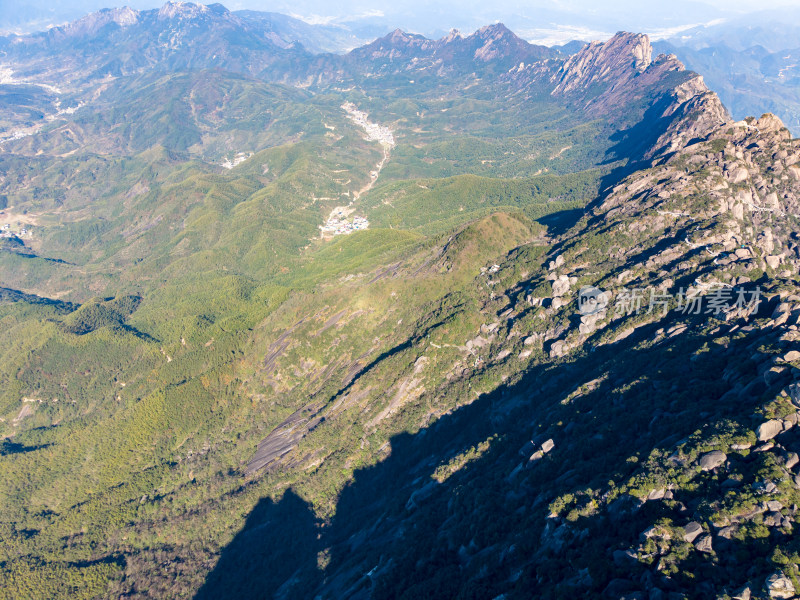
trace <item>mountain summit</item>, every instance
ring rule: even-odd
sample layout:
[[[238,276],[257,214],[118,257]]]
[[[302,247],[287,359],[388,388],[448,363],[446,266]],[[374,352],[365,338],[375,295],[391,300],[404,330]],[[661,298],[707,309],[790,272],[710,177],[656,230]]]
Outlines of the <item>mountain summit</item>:
[[[403,61],[405,66],[413,60],[413,68],[418,70],[443,68],[449,70],[456,69],[468,72],[475,69],[477,65],[491,65],[492,69],[501,70],[506,69],[521,62],[536,62],[553,57],[557,54],[546,47],[528,44],[500,23],[481,28],[469,36],[463,36],[457,32],[453,32],[438,40],[430,40],[419,35],[404,33],[399,29],[362,48],[353,51],[352,56],[358,59],[378,59]],[[366,65],[360,68],[370,68]]]

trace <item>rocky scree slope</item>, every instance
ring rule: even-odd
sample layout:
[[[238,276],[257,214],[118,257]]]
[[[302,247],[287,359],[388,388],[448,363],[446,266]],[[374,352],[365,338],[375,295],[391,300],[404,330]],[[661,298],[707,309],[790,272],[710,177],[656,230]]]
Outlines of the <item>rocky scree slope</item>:
[[[537,360],[536,378],[512,386],[493,401],[512,405],[504,432],[510,442],[497,444],[489,460],[466,469],[458,480],[459,498],[470,497],[469,522],[478,523],[488,515],[509,515],[502,524],[487,525],[474,537],[460,531],[452,499],[444,508],[444,498],[407,524],[402,567],[388,576],[382,591],[413,584],[421,576],[418,552],[408,549],[425,538],[419,530],[430,518],[443,519],[437,539],[448,540],[462,573],[506,573],[506,585],[495,590],[517,598],[534,589],[545,597],[569,595],[627,598],[792,598],[798,591],[798,549],[794,533],[800,495],[797,424],[800,407],[800,296],[798,288],[798,144],[772,115],[742,123],[727,122],[705,130],[699,139],[622,182],[597,202],[588,215],[552,252],[546,272],[512,290],[487,355],[523,358],[540,348],[549,358]],[[575,315],[575,290],[585,283],[601,287],[610,301],[639,288],[648,304],[648,293],[683,291],[709,299],[719,290],[762,294],[762,303],[710,316],[685,315],[673,300],[667,312],[616,313],[610,308],[591,315]],[[533,304],[536,326],[523,338],[524,323],[531,310]],[[531,404],[527,410],[513,407],[519,401]],[[486,500],[484,489],[497,496]],[[446,561],[446,550],[435,557]]]
[[[520,286],[519,298],[538,307],[544,323],[562,322],[562,327],[538,332],[525,341],[541,348],[554,360],[582,366],[580,381],[568,395],[561,389],[550,398],[575,409],[567,427],[560,407],[534,429],[529,457],[520,468],[547,471],[554,482],[571,482],[542,513],[545,522],[534,562],[571,564],[574,577],[565,584],[539,568],[536,582],[592,590],[607,597],[790,598],[797,592],[797,548],[793,537],[799,494],[796,424],[800,407],[798,245],[800,144],[772,114],[742,122],[720,122],[717,102],[705,91],[686,101],[697,106],[674,129],[679,135],[665,144],[650,167],[632,175],[598,199],[584,218],[551,252],[548,273]],[[676,291],[703,296],[753,294],[758,287],[763,303],[699,317],[688,316],[675,302]],[[585,284],[599,287],[610,306],[593,314],[575,315],[575,290]],[[617,310],[620,299],[638,291],[642,294],[642,311]],[[586,461],[610,476],[607,482],[579,480],[579,473],[592,473]],[[629,453],[627,468],[612,468],[603,453]],[[536,475],[516,475],[526,484],[511,489],[544,491]],[[672,294],[669,307],[646,310],[653,294]],[[556,452],[543,452],[540,439],[554,439]],[[691,144],[680,144],[680,133],[693,127]],[[620,433],[618,420],[629,423],[637,432]]]

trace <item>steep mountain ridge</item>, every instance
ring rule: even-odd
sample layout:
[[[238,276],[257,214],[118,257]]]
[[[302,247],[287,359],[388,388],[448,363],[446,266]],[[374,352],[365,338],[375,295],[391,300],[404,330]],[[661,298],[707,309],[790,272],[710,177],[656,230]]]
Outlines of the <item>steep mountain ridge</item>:
[[[288,44],[273,31],[269,22],[230,12],[220,4],[206,5],[183,2],[168,2],[160,9],[137,11],[128,8],[103,10],[61,27],[55,27],[43,33],[0,38],[0,44],[15,67],[16,76],[26,81],[42,83],[58,80],[61,86],[78,85],[109,75],[134,74],[145,68],[222,68],[273,81],[301,81],[308,72],[307,63],[311,63],[312,78],[328,81],[333,77],[325,71],[337,73],[343,69],[366,70],[369,62],[385,59],[422,60],[425,65],[445,60],[448,68],[462,66],[467,60],[504,65],[553,57],[556,53],[542,46],[534,46],[520,39],[501,24],[485,27],[466,37],[453,34],[437,41],[397,31],[351,52],[348,56],[324,55],[318,60],[299,46]],[[138,48],[135,54],[112,58],[110,54],[138,39]],[[85,63],[79,73],[71,71],[72,60],[78,57]],[[43,65],[44,58],[55,61],[54,65]]]
[[[689,68],[705,74],[707,79],[736,118],[742,118],[756,110],[773,112],[781,118],[791,130],[797,131],[800,121],[796,81],[798,76],[796,68],[798,51],[795,42],[789,43],[785,48],[768,50],[760,45],[756,45],[735,49],[722,40],[716,40],[710,47],[696,48],[677,40],[657,42],[657,46],[665,52],[678,54]],[[776,26],[776,37],[780,38],[779,33],[785,26]]]
[[[79,92],[88,85],[96,85],[104,78],[135,74],[147,69],[170,70],[180,69],[217,68],[253,75],[260,74],[282,60],[292,57],[296,59],[311,55],[299,48],[293,49],[257,22],[240,18],[218,4],[208,6],[182,2],[169,2],[159,9],[136,11],[129,9],[111,9],[98,12],[70,24],[34,34],[0,38],[0,47],[6,52],[4,61],[13,64],[14,79],[37,84],[57,85],[66,91]]]
[[[466,413],[430,426],[424,441],[395,439],[386,466],[364,470],[343,494],[333,523],[321,528],[332,559],[316,588],[302,587],[315,579],[302,565],[280,595],[320,594],[327,597],[418,597],[437,591],[526,597],[532,588],[545,597],[579,594],[583,597],[792,597],[797,573],[793,528],[799,488],[794,477],[797,443],[788,433],[783,443],[768,440],[792,429],[797,418],[796,383],[800,378],[797,330],[800,305],[796,279],[799,256],[796,236],[800,191],[794,169],[800,147],[774,115],[735,124],[706,89],[683,99],[691,105],[683,125],[693,123],[692,144],[684,145],[681,137],[660,139],[670,152],[652,151],[654,166],[633,174],[598,199],[586,217],[532,265],[535,277],[518,280],[523,252],[519,248],[500,261],[481,312],[496,321],[482,324],[460,351],[480,357],[471,368],[457,364],[447,375],[448,387],[489,378],[507,383],[459,410]],[[236,561],[270,561],[265,555],[247,556],[256,547],[245,537],[234,542],[208,586],[235,585]],[[425,366],[442,361],[442,341],[414,341],[418,353],[398,380],[419,386]],[[601,286],[610,307],[595,314],[575,315],[574,298],[579,285]],[[729,290],[724,308],[696,313],[676,304],[682,294],[710,302],[717,290]],[[382,486],[385,497],[409,498],[381,516],[363,495]],[[640,291],[640,309],[611,310],[611,300],[623,301],[631,289]],[[371,387],[369,371],[347,393],[363,405]],[[525,370],[514,363],[535,357],[546,378],[514,375]],[[430,473],[430,479],[391,483],[391,477],[407,472]],[[725,368],[724,380],[705,386],[708,369]],[[652,418],[646,432],[637,435],[624,424]],[[431,393],[423,388],[418,403],[433,402],[443,388]],[[464,455],[434,448],[441,443],[468,449]],[[696,430],[691,415],[700,410],[706,425]],[[512,516],[487,523],[487,514]],[[293,466],[291,449],[281,458]],[[659,294],[655,313],[650,290]],[[499,426],[480,429],[487,420]],[[748,299],[736,307],[738,294]],[[718,348],[706,349],[711,338]]]
[[[118,8],[104,9],[61,27],[56,27],[49,30],[50,35],[48,37],[52,43],[63,37],[95,35],[101,29],[113,23],[122,28],[136,24],[139,19],[139,12],[128,7]]]
[[[47,115],[45,121],[28,119],[29,111],[19,111],[25,127],[8,127],[5,133],[7,147],[19,152],[31,139],[20,145],[12,140],[67,122],[66,129],[82,129],[81,123],[69,124],[74,114],[93,120],[91,115],[126,77],[137,73],[222,68],[264,80],[288,84],[322,92],[349,84],[383,94],[395,85],[413,94],[414,87],[423,87],[422,93],[430,97],[432,88],[449,97],[457,90],[467,91],[479,82],[499,99],[515,93],[541,102],[544,93],[593,119],[603,115],[611,128],[625,130],[626,141],[616,154],[626,160],[645,151],[670,124],[676,96],[680,105],[691,95],[698,96],[705,89],[701,78],[687,71],[673,56],[660,56],[651,63],[649,42],[644,37],[621,32],[604,44],[592,44],[566,60],[547,48],[526,43],[500,24],[487,26],[466,37],[454,32],[438,41],[396,31],[346,55],[310,55],[299,48],[284,48],[264,38],[254,39],[253,46],[220,48],[214,44],[227,45],[223,31],[240,31],[236,39],[262,35],[219,7],[199,12],[187,4],[185,21],[173,10],[167,11],[168,30],[148,29],[141,19],[160,20],[155,11],[140,13],[138,23],[121,29],[112,24],[110,33],[101,27],[98,39],[108,50],[144,37],[145,51],[129,55],[123,64],[112,60],[79,83],[75,78],[77,64],[104,62],[103,53],[87,58],[81,54],[86,45],[85,39],[74,49],[60,47],[57,62],[63,84],[78,86],[54,100],[56,107],[68,102],[74,106]],[[21,81],[51,81],[51,65],[46,76],[35,62],[19,70]],[[647,114],[647,124],[637,128],[647,110],[661,110],[660,115]],[[35,38],[16,40],[12,45],[21,47]],[[41,58],[51,64],[50,49]],[[210,39],[205,34],[208,26],[215,31]],[[176,43],[160,40],[165,34]],[[141,26],[146,33],[134,29]]]
[[[447,334],[460,311],[436,314],[441,324],[403,346],[405,358],[383,357],[392,366],[363,368],[334,405],[342,412],[314,422],[295,451],[289,447],[271,469],[306,467],[321,475],[344,459],[305,451],[326,446],[316,440],[328,426],[347,436],[336,422],[356,405],[366,412],[380,409],[375,371],[395,371],[388,397],[413,391],[414,405],[437,406],[453,387],[465,403],[429,422],[429,415],[417,415],[418,433],[395,435],[383,461],[359,471],[338,498],[336,515],[295,542],[312,557],[324,548],[328,558],[323,570],[300,551],[286,567],[267,550],[268,530],[280,535],[270,516],[286,503],[299,523],[315,511],[288,491],[280,504],[258,506],[243,532],[233,540],[199,597],[211,597],[222,588],[251,595],[244,572],[285,570],[277,597],[428,597],[436,594],[529,597],[532,590],[544,597],[648,598],[793,597],[798,573],[796,543],[792,537],[798,497],[796,420],[799,370],[796,219],[799,185],[792,171],[800,146],[771,114],[749,123],[719,122],[712,102],[697,141],[628,178],[600,197],[582,220],[544,255],[528,255],[523,244],[477,277],[481,323],[457,334],[469,340],[461,346]],[[576,313],[575,299],[580,285],[601,286],[608,307],[592,314]],[[440,364],[453,365],[444,375],[425,376],[427,369]],[[725,289],[730,291],[716,312],[708,304]],[[686,311],[687,296],[704,309]],[[625,298],[639,291],[639,310]],[[746,201],[757,195],[769,203]]]
[[[293,577],[281,586],[280,597],[424,597],[432,592],[527,597],[532,589],[545,597],[771,597],[794,590],[796,548],[790,536],[799,489],[794,480],[796,440],[752,444],[792,429],[798,408],[787,401],[795,396],[798,314],[796,225],[799,191],[793,169],[800,146],[773,115],[738,124],[729,119],[712,93],[692,80],[675,114],[683,115],[653,150],[654,166],[633,174],[598,199],[584,219],[554,245],[549,254],[528,262],[521,247],[509,253],[487,277],[492,291],[483,296],[483,322],[459,351],[477,359],[468,366],[458,360],[445,377],[449,388],[490,380],[506,382],[499,389],[475,400],[409,439],[397,436],[384,465],[363,469],[339,498],[336,519],[320,528],[330,561],[319,581],[308,563],[291,562]],[[236,563],[269,569],[273,563],[248,533],[270,522],[258,509],[244,534],[236,538],[200,597],[230,587],[247,596]],[[414,339],[398,393],[422,384],[416,403],[434,403],[444,390],[428,391],[421,373],[444,359],[446,341],[428,334],[430,341]],[[748,301],[734,310],[695,314],[678,305],[677,287],[708,302],[716,289],[728,289],[730,306],[741,293]],[[575,315],[574,299],[579,285],[600,285],[610,308],[593,314]],[[372,374],[362,371],[339,405],[355,401],[367,410]],[[640,291],[641,312],[625,307],[618,315],[610,307],[632,289]],[[299,456],[286,446],[280,459],[295,469]],[[719,386],[706,381],[708,371],[726,368]],[[646,312],[652,289],[666,309]],[[313,429],[326,427],[313,421],[304,448],[315,448]],[[692,144],[685,146],[683,129],[692,125]],[[706,425],[699,429],[691,417],[699,410]],[[523,375],[528,359],[539,376]],[[410,484],[401,473],[422,474]],[[387,499],[375,507],[374,492]],[[317,470],[320,456],[307,456]],[[719,348],[706,349],[711,338]]]
[[[643,164],[657,156],[672,152],[698,137],[702,137],[708,129],[730,120],[730,116],[715,93],[708,89],[700,75],[687,70],[674,55],[659,55],[654,60],[648,36],[620,32],[604,43],[594,43],[587,45],[556,67],[545,63],[522,65],[502,76],[500,80],[530,98],[531,92],[544,83],[550,90],[550,94],[590,117],[611,121],[619,131],[617,152],[636,165]]]
[[[652,62],[652,48],[647,36],[641,34],[622,35],[618,34],[606,43],[592,42],[566,60],[560,71],[557,85],[553,93],[564,94],[578,90],[586,91],[593,85],[601,82],[606,83],[610,82],[622,86],[630,82],[632,78],[646,70]]]
[[[721,129],[732,124],[715,95],[702,85],[702,79],[692,73],[693,78],[675,88],[669,96],[670,104],[662,117],[674,119],[669,128],[658,140],[658,146],[651,148],[644,158],[650,157],[650,161],[668,160],[676,147],[684,150],[683,138],[690,132],[695,145],[702,148],[701,142],[706,141]],[[631,52],[630,39],[648,41],[640,36],[621,34],[608,43],[610,50],[601,53],[607,60],[595,60],[595,68],[602,73],[607,73],[610,64],[625,65],[622,69],[641,73],[646,68],[626,60],[629,54],[636,56],[636,45]],[[642,188],[642,181],[648,182],[650,176],[644,180],[642,171],[638,171],[613,189],[605,203],[619,202],[616,193],[620,190]],[[779,140],[787,141],[787,137],[773,122],[774,117],[764,117],[761,121],[765,136],[771,131],[776,132]],[[623,214],[625,219],[640,218],[636,211],[644,205],[636,204]],[[656,196],[669,187],[662,175],[659,187],[651,187]],[[574,233],[577,238],[590,237],[594,232],[588,228]],[[611,216],[598,214],[593,222],[612,223]],[[552,331],[543,335],[540,341],[552,343],[554,339]],[[729,163],[724,165],[725,173],[737,169],[736,163]],[[751,142],[748,136],[746,140],[736,139],[739,146],[749,146]],[[747,133],[751,126],[747,124],[737,124],[737,128]],[[643,80],[643,86],[652,85],[656,78]],[[630,94],[638,92],[629,85],[625,90]],[[677,177],[682,187],[687,185],[685,178]],[[751,164],[753,159],[749,154],[744,160]],[[641,230],[658,231],[646,225]],[[764,182],[759,178],[757,185],[763,188]],[[313,421],[308,426],[313,429],[317,423]],[[720,190],[714,190],[710,192],[716,196]],[[711,161],[714,156],[702,156]],[[463,232],[457,235],[455,239],[464,236]],[[295,436],[295,442],[303,436]],[[578,279],[571,274],[570,279]],[[562,334],[564,330],[554,330]],[[292,445],[283,447],[284,451]],[[595,47],[586,51],[593,52]],[[475,332],[479,338],[481,332]],[[789,163],[794,164],[790,158]],[[667,194],[676,192],[663,192]]]
[[[0,49],[4,50],[2,87],[13,105],[19,103],[18,117],[12,118],[1,133],[4,140],[26,136],[82,110],[91,111],[100,97],[121,78],[150,73],[220,69],[264,81],[307,87],[318,91],[374,78],[385,88],[389,78],[402,74],[443,78],[442,84],[466,85],[455,78],[482,72],[490,76],[522,61],[542,60],[557,55],[546,48],[528,44],[501,25],[490,26],[464,38],[456,34],[435,41],[397,31],[344,55],[327,54],[313,55],[297,44],[289,43],[275,31],[271,21],[232,13],[219,4],[207,6],[178,2],[151,10],[111,9],[94,13],[73,23],[36,34],[0,37]],[[42,105],[44,120],[30,113],[30,99],[18,93],[23,89],[41,88],[57,95]]]

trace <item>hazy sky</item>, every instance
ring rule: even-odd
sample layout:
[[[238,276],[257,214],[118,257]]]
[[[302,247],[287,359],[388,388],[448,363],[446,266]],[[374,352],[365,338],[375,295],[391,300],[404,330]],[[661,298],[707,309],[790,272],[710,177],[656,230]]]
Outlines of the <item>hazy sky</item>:
[[[233,0],[223,4],[231,8],[244,8],[264,10],[273,10],[279,6],[290,6],[297,10],[305,10],[335,14],[353,14],[368,9],[384,11],[398,9],[429,10],[431,3],[426,1],[402,1],[392,2],[378,1],[340,0],[334,3],[317,0],[299,0],[288,2],[277,0]],[[629,7],[635,4],[650,10],[671,3],[662,1],[651,2],[631,2],[627,0],[600,0],[596,1],[580,0],[558,0],[534,2],[516,2],[512,0],[494,0],[491,5],[500,9],[507,7],[521,8],[527,5],[531,7],[546,6],[560,7],[566,10],[604,10]],[[798,0],[706,0],[698,3],[713,6],[721,10],[754,11],[787,6],[798,6]],[[142,4],[154,4],[151,2],[143,2]]]
[[[706,24],[721,19],[735,18],[743,13],[783,7],[800,7],[800,0],[674,0],[668,1],[614,0],[450,0],[340,0],[334,3],[326,0],[220,0],[230,10],[247,9],[280,12],[298,17],[310,23],[325,24],[344,24],[352,28],[361,28],[364,35],[400,28],[433,36],[441,34],[455,27],[467,32],[485,24],[501,21],[527,39],[544,43],[556,43],[571,38],[598,39],[622,29],[649,33],[657,38],[667,36],[693,25]],[[100,8],[125,5],[140,9],[159,7],[166,0],[13,0],[0,0],[0,29],[42,29],[49,25],[59,24]]]
[[[761,1],[749,0],[707,0],[707,3],[723,9],[727,8],[731,8],[744,11],[750,11],[761,10],[769,8],[790,7],[794,7],[798,6],[798,0],[765,0]]]
[[[632,10],[639,14],[673,12],[677,10],[673,2],[657,1],[605,0],[544,0],[523,2],[512,0],[495,0],[491,2],[430,2],[426,0],[398,1],[379,1],[341,0],[334,3],[321,0],[231,0],[224,5],[232,9],[246,8],[264,10],[274,10],[330,16],[348,16],[380,11],[385,14],[400,12],[430,12],[435,5],[462,11],[479,7],[486,12],[493,10],[499,12],[535,11],[538,7],[558,9],[568,12],[584,12],[601,13],[605,11],[619,12]],[[693,4],[710,6],[722,12],[746,12],[800,5],[800,0],[701,0],[696,2],[679,3],[683,5]],[[692,15],[690,10],[684,16],[691,21]]]
[[[318,0],[228,0],[229,8],[254,8],[291,14],[313,23],[353,23],[379,22],[430,35],[436,35],[455,27],[467,31],[491,22],[502,21],[526,39],[543,43],[560,43],[569,39],[596,39],[606,37],[621,29],[650,33],[654,37],[668,37],[691,26],[739,17],[744,13],[800,5],[800,0],[672,0],[668,2],[643,0],[495,0],[491,2],[484,0],[419,0],[405,1],[345,0],[335,3]]]

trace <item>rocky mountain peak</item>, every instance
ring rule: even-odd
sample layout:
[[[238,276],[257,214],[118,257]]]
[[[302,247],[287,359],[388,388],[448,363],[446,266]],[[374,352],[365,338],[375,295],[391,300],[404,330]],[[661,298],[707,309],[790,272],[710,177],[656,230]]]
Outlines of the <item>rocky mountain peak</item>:
[[[787,128],[779,117],[771,113],[766,113],[756,120],[754,125],[761,133],[776,132],[782,133],[785,139],[788,139],[789,135]]]
[[[138,22],[140,16],[139,12],[126,6],[125,7],[110,9],[102,9],[94,13],[92,13],[59,29],[64,33],[71,36],[89,35],[94,33],[109,24],[114,23],[121,27],[126,27],[134,25]]]
[[[434,41],[421,35],[408,33],[398,29],[367,45],[354,50],[346,57],[348,62],[363,72],[380,73],[434,70],[439,73],[459,71],[469,73],[484,69],[504,72],[512,65],[535,63],[556,55],[548,48],[530,44],[515,35],[502,24],[494,24],[480,29],[467,37],[454,29],[448,35]]]
[[[550,77],[554,87],[552,95],[569,97],[573,103],[590,113],[599,116],[617,110],[628,111],[628,107],[644,98],[662,98],[647,137],[656,131],[655,122],[664,127],[657,139],[651,138],[640,151],[646,160],[675,151],[695,138],[704,138],[709,131],[730,120],[730,116],[715,94],[708,89],[700,75],[686,70],[683,64],[673,55],[662,54],[653,60],[651,43],[646,35],[620,32],[605,42],[593,42],[566,60],[558,71]]]
[[[386,35],[376,40],[363,48],[373,48],[371,47],[402,49],[415,48],[434,43],[423,36],[406,32],[399,28]]]
[[[459,39],[463,39],[463,35],[459,30],[454,28],[455,29],[451,29],[447,36],[443,37],[441,40],[442,43],[446,44]]]
[[[587,88],[593,84],[604,82],[617,82],[626,81],[643,72],[652,64],[652,48],[647,35],[620,32],[605,42],[592,42],[567,60],[557,76],[559,80],[555,93],[564,93]]]
[[[158,10],[158,19],[173,19],[177,18],[184,19],[188,19],[195,18],[210,12],[209,8],[202,4],[196,4],[188,2],[176,1],[168,1]]]
[[[497,39],[501,37],[508,37],[516,39],[520,39],[502,23],[495,23],[481,27],[472,35],[484,39]]]
[[[666,230],[679,231],[704,230],[697,238],[707,250],[704,256],[692,257],[719,281],[731,281],[737,273],[761,269],[790,277],[800,265],[800,248],[797,244],[795,221],[800,210],[800,141],[794,140],[778,118],[770,113],[759,118],[736,122],[719,121],[689,141],[649,169],[635,173],[615,187],[596,209],[597,222],[607,225],[625,219],[641,232],[647,232],[653,245],[668,237]],[[678,238],[672,250],[664,251],[661,258],[644,263],[638,268],[651,269],[650,276],[655,277],[667,256],[687,253],[694,243]],[[675,276],[691,263],[676,263]],[[700,111],[689,108],[687,114],[700,115]]]
[[[651,63],[652,51],[652,47],[648,36],[643,34],[622,34],[622,40],[627,36],[630,36],[628,44],[632,46],[631,51],[634,57],[635,61],[634,65],[637,70],[642,71],[648,67]]]
[[[549,49],[542,46],[533,45],[520,38],[510,30],[503,23],[497,23],[480,28],[469,36],[463,39],[463,47],[469,51],[471,59],[485,63],[497,61],[505,62],[509,61],[514,64],[521,62],[530,63],[539,61],[550,57],[552,53]]]
[[[393,60],[403,56],[412,56],[420,50],[435,46],[434,42],[420,35],[408,33],[399,28],[386,35],[378,39],[367,45],[353,51],[351,55],[372,59],[388,59]]]
[[[408,43],[412,39],[411,35],[410,35],[399,28],[396,29],[382,39],[390,41],[393,43]]]
[[[695,140],[707,138],[714,130],[732,121],[730,115],[716,94],[707,88],[702,76],[692,73],[690,77],[671,91],[673,101],[660,117],[671,119],[671,123],[646,154],[645,158],[668,155],[681,149]],[[662,64],[657,60],[655,64]]]

